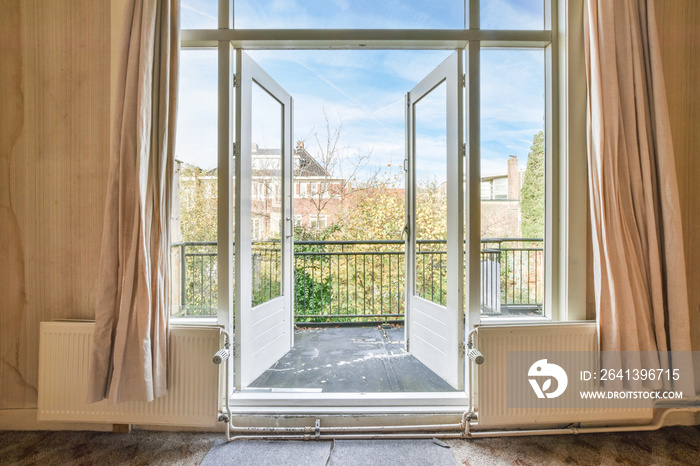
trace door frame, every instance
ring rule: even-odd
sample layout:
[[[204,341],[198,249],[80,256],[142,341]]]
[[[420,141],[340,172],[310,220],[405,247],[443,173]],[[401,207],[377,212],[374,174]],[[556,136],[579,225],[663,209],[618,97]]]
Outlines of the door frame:
[[[309,413],[309,408],[320,414],[333,414],[352,411],[367,413],[421,414],[430,413],[461,413],[468,402],[466,387],[463,382],[463,367],[460,367],[460,388],[454,391],[444,392],[338,393],[284,393],[255,389],[232,392],[229,397],[234,412],[250,412],[253,407],[272,413],[295,412]],[[220,83],[234,91],[229,93],[228,106],[224,111],[235,116],[235,134],[241,134],[240,124],[243,120],[244,105],[235,105],[243,97],[238,73],[240,60],[238,57],[245,49],[233,47],[230,42],[219,43],[220,56],[225,53],[228,72],[219,70]],[[226,147],[231,148],[231,153],[236,165],[237,174],[245,175],[239,171],[239,154],[250,152],[250,148],[227,141]],[[226,328],[231,329],[233,321],[233,293],[225,300],[231,303],[227,317],[218,321]],[[250,258],[241,262],[237,256],[235,266],[238,273],[249,269]],[[226,124],[226,136],[233,136],[229,118],[219,118],[219,128]],[[464,125],[461,118],[455,125],[461,129],[455,132],[460,140],[453,142],[455,146],[463,140]],[[244,229],[250,238],[250,228],[237,228],[235,235],[237,244]],[[238,355],[234,350],[234,357],[229,359],[229,363],[233,364],[245,355]],[[456,51],[461,65],[465,49],[459,48]],[[241,183],[236,183],[236,197],[241,196]],[[293,176],[290,182],[290,195],[293,196]],[[219,136],[219,144],[223,143],[221,130]],[[293,338],[294,321],[292,317],[291,325]],[[230,371],[231,378],[235,377],[233,367]],[[219,216],[219,229],[223,219]],[[234,206],[234,201],[231,197],[230,205]],[[237,73],[233,74],[234,62]],[[241,327],[236,326],[235,335]],[[236,283],[236,292],[241,284]],[[220,295],[220,317],[221,315],[221,293]],[[293,212],[290,217],[293,226]],[[230,219],[230,211],[225,215]]]

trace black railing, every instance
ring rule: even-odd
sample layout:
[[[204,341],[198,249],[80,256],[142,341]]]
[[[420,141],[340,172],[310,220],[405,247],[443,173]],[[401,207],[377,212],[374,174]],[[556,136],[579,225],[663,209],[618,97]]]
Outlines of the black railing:
[[[346,322],[400,320],[404,317],[405,257],[404,241],[295,241],[294,258],[295,292],[295,319],[299,322]],[[481,262],[482,266],[481,292],[482,312],[487,315],[541,314],[544,294],[544,266],[542,240],[534,238],[517,239],[498,238],[482,240]],[[174,263],[179,265],[173,276],[179,276],[179,292],[175,296],[179,316],[211,316],[217,313],[217,263],[215,242],[184,242],[173,244]],[[416,289],[418,296],[446,305],[446,260],[445,241],[417,241]],[[253,246],[254,279],[253,305],[263,302],[280,292],[279,242],[256,242]]]

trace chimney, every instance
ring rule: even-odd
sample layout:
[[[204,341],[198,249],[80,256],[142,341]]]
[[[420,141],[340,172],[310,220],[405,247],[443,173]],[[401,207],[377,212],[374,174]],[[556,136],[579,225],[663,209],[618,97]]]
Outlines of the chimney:
[[[520,177],[518,163],[518,158],[514,155],[510,155],[508,162],[508,195],[509,199],[514,200],[520,200]]]

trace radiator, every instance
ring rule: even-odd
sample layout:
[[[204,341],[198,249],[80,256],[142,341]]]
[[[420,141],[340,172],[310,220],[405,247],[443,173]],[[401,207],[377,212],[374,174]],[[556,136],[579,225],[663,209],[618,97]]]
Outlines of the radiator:
[[[596,324],[587,323],[551,323],[544,325],[507,325],[481,326],[478,332],[477,346],[485,358],[485,362],[477,368],[475,406],[478,411],[479,428],[516,427],[578,423],[607,423],[621,421],[647,421],[653,417],[652,409],[605,408],[595,409],[530,408],[510,408],[508,394],[508,362],[509,352],[516,351],[597,351]]]
[[[212,327],[180,327],[172,326],[169,349],[169,389],[167,394],[150,403],[140,402],[128,402],[114,405],[105,400],[98,403],[87,403],[87,375],[93,338],[94,322],[41,322],[40,329],[38,406],[38,421],[64,421],[204,427],[216,427],[218,404],[218,367],[212,363],[212,356],[218,350],[219,330]]]

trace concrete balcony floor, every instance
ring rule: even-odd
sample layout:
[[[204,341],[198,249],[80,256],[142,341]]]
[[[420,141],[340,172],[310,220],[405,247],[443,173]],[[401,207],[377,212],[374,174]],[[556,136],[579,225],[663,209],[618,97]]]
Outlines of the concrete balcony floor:
[[[251,384],[248,388],[267,388],[280,391],[291,390],[329,392],[442,392],[455,391],[451,386],[404,349],[404,326],[395,326],[385,329],[380,326],[362,327],[322,327],[300,328],[295,331],[295,343],[292,349]]]

